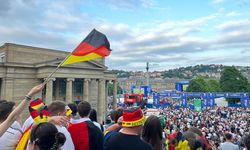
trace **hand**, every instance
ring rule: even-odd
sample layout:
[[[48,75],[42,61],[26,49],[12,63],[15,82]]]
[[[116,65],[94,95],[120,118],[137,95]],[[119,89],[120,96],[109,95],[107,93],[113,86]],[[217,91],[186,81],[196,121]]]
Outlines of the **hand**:
[[[42,83],[42,84],[36,86],[31,89],[27,95],[30,96],[32,96],[36,94],[41,91],[44,87],[46,83]]]
[[[67,126],[69,122],[69,118],[65,116],[52,116],[49,121],[50,122],[53,124],[63,126]]]

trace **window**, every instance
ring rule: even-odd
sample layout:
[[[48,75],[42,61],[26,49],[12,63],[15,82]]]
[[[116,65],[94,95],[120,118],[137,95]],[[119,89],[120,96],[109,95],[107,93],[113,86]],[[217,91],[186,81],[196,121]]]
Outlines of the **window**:
[[[65,96],[66,96],[66,79],[61,79],[63,80],[59,80],[59,95],[60,97]]]
[[[81,96],[83,93],[83,80],[77,79],[72,83],[74,83],[74,87],[73,85],[74,89],[73,92],[74,92],[74,96]]]
[[[1,53],[0,54],[0,63],[3,63],[4,61],[5,53],[3,52]]]

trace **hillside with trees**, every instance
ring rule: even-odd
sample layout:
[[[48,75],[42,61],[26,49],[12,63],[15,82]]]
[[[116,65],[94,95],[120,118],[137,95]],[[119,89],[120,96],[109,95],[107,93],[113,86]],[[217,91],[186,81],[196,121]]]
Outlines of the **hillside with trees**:
[[[210,64],[212,65],[201,65],[192,66],[176,68],[177,69],[171,69],[163,71],[158,71],[156,72],[161,74],[160,78],[172,78],[187,79],[189,80],[194,78],[198,76],[201,76],[205,78],[214,79],[218,80],[220,78],[222,70],[224,70],[225,67],[228,67],[229,66]],[[132,76],[146,76],[146,73],[141,71],[130,71],[116,70],[112,70],[112,72],[116,73],[118,78],[128,78]],[[235,66],[236,69],[240,71],[243,75],[243,76],[247,77],[248,81],[250,78],[250,67],[246,66]],[[155,72],[150,72],[150,74],[152,77],[153,79]]]

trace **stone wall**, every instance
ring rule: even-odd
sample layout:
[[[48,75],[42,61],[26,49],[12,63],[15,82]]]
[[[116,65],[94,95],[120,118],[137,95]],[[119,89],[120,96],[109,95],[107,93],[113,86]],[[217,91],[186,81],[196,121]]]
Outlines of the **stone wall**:
[[[13,44],[8,44],[10,43],[6,44],[7,48],[6,50],[7,54],[6,55],[7,57],[6,62],[24,63],[31,64],[47,61],[54,60],[57,58],[63,58],[67,56],[68,54],[68,52],[59,51],[48,49],[34,47],[28,46],[19,45]]]

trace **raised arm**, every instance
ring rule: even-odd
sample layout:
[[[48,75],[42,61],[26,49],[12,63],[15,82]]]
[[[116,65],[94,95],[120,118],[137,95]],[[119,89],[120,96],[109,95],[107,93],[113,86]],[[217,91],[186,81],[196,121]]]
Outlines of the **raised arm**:
[[[36,86],[32,88],[21,102],[10,114],[5,121],[0,124],[0,138],[12,124],[17,118],[22,111],[28,106],[29,102],[30,101],[32,96],[41,91],[44,87],[45,83],[43,83],[41,84]]]

